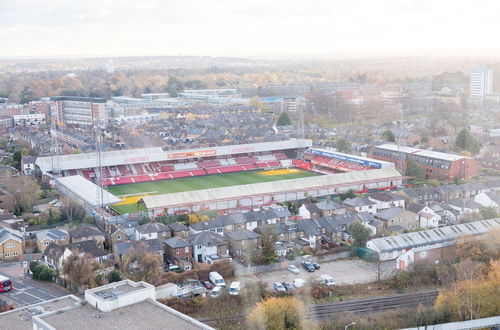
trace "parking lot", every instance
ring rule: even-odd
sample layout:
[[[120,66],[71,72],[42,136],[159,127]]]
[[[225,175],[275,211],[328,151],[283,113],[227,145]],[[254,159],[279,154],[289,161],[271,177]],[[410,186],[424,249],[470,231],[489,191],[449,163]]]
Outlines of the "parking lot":
[[[245,276],[241,277],[240,281],[244,282],[251,281],[262,281],[267,284],[268,288],[272,288],[273,282],[293,282],[294,279],[300,278],[306,281],[317,278],[322,274],[326,274],[333,277],[337,284],[352,284],[374,282],[377,278],[377,266],[359,259],[353,259],[351,260],[343,260],[320,263],[321,269],[311,272],[307,272],[301,265],[296,266],[300,269],[300,274],[293,274],[286,269],[275,271]],[[381,267],[381,273],[382,277],[388,275],[394,268],[393,263],[384,263]]]
[[[24,279],[22,275],[22,267],[9,267],[4,267],[0,268],[0,274],[10,278],[13,283],[13,290],[0,294],[0,299],[7,300],[8,303],[13,304],[17,307],[27,306],[67,295],[70,293],[46,283],[29,279],[30,278]]]

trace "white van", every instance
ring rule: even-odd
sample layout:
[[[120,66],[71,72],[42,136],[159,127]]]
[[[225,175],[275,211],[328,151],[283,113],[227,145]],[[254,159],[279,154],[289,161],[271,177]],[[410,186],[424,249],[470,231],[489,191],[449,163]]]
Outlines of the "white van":
[[[218,286],[223,287],[225,287],[225,282],[222,276],[217,272],[210,272],[209,277],[210,282],[216,287]]]
[[[300,278],[296,278],[298,279],[294,279],[293,283],[294,287],[299,288],[304,287],[304,286],[306,283],[306,281]]]
[[[319,279],[318,279],[321,284],[329,286],[332,286],[336,284],[334,279],[329,275],[324,274],[320,276]]]
[[[229,294],[232,295],[239,295],[240,291],[240,282],[232,282],[229,288]]]

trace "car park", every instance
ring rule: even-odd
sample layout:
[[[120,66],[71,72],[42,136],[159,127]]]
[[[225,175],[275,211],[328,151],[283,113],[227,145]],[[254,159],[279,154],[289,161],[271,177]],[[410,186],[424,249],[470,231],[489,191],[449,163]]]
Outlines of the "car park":
[[[286,291],[285,287],[279,282],[275,282],[273,285],[273,289],[276,291],[277,291],[281,292]]]
[[[289,271],[294,274],[299,274],[300,272],[299,268],[297,266],[293,265],[289,265],[287,269]]]
[[[293,291],[295,289],[292,283],[288,282],[284,282],[282,283],[283,287],[287,290],[285,291]]]

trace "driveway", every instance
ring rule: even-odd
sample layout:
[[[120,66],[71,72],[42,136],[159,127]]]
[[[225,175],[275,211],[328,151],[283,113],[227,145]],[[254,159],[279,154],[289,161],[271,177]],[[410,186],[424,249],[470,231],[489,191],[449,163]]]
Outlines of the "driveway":
[[[377,278],[377,265],[358,259],[353,259],[349,260],[342,260],[320,263],[321,269],[311,273],[307,272],[303,267],[299,265],[300,274],[291,274],[287,269],[239,277],[241,282],[251,281],[262,281],[266,283],[270,289],[274,282],[292,282],[295,278],[300,278],[306,281],[316,278],[323,274],[327,274],[334,278],[337,284],[352,284],[374,282]],[[394,269],[392,263],[383,263],[381,266],[381,276],[385,277]]]

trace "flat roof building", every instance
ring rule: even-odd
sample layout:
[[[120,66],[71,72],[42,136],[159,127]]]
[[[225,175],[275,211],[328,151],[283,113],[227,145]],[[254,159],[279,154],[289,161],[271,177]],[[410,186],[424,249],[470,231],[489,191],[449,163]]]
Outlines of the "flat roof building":
[[[400,146],[393,144],[383,144],[373,148],[371,152],[371,157],[381,160],[392,162],[396,165],[396,168],[404,173],[406,170],[410,156],[419,165],[423,168],[426,179],[435,179],[449,181],[456,179],[469,179],[477,174],[477,170],[475,160],[470,157],[455,154],[432,151],[408,147]]]

